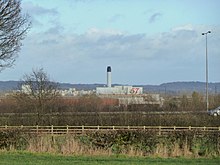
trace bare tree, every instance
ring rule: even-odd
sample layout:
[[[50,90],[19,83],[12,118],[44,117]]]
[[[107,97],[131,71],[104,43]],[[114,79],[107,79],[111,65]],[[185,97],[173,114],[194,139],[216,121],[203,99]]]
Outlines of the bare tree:
[[[21,12],[21,0],[0,0],[0,70],[4,69],[4,68],[12,66],[14,62],[18,52],[20,51],[21,43],[25,36],[27,31],[30,27],[30,23],[27,15],[23,15]]]
[[[33,70],[32,73],[28,74],[25,75],[22,81],[20,93],[19,91],[16,95],[16,99],[22,106],[26,105],[29,109],[31,107],[33,108],[35,113],[37,113],[38,117],[38,123],[36,124],[42,124],[41,120],[41,116],[52,111],[53,106],[55,103],[58,96],[59,96],[58,91],[58,84],[54,82],[50,81],[49,77],[45,71],[41,68],[42,69]]]

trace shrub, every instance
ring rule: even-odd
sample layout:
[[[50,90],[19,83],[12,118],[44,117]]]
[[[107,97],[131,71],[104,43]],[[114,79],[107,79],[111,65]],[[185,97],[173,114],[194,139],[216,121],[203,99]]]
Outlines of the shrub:
[[[123,130],[120,130],[116,131],[106,131],[100,132],[88,133],[84,135],[79,136],[79,140],[86,145],[90,144],[91,148],[106,149],[104,150],[111,148],[112,152],[116,154],[123,153],[128,153],[131,147],[135,150],[136,150],[140,151],[146,155],[147,154],[153,153],[156,148],[157,142],[158,144],[156,133],[157,132],[149,130],[147,131],[139,130],[129,131]]]
[[[21,129],[7,129],[5,130],[0,130],[0,149],[6,149],[8,150],[12,148],[14,149],[21,150],[26,149],[26,148],[28,144],[28,135],[24,133],[25,132]]]

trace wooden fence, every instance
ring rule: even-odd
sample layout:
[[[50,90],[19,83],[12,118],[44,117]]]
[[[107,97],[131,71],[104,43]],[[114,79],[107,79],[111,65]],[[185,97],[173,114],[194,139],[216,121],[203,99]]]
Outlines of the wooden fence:
[[[160,135],[164,135],[171,132],[188,131],[197,131],[198,133],[202,133],[206,132],[209,133],[218,132],[220,136],[220,126],[218,127],[194,127],[190,126],[186,127],[166,126],[67,126],[52,126],[54,125],[48,126],[37,126],[39,125],[33,126],[22,126],[24,125],[18,126],[10,126],[4,125],[6,126],[0,126],[0,130],[15,129],[21,129],[25,132],[33,134],[52,134],[56,135],[67,134],[81,134],[89,132],[104,131],[124,130],[128,131],[137,130],[150,130],[155,131]]]

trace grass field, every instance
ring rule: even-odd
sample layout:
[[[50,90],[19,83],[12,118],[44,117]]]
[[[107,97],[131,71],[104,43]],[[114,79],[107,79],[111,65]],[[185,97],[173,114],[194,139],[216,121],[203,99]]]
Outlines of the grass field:
[[[127,165],[125,164],[140,165],[144,164],[151,165],[168,165],[166,164],[173,165],[187,164],[198,165],[216,165],[220,164],[220,158],[212,158],[214,159],[208,158],[210,159],[202,158],[191,159],[181,158],[169,158],[165,159],[159,158],[130,157],[118,156],[120,157],[114,156],[109,157],[97,156],[99,157],[91,156],[93,157],[85,156],[66,156],[56,155],[46,154],[42,154],[23,152],[0,152],[0,164],[3,165],[70,165],[77,164],[81,165],[85,164],[96,165],[102,164],[109,165]]]

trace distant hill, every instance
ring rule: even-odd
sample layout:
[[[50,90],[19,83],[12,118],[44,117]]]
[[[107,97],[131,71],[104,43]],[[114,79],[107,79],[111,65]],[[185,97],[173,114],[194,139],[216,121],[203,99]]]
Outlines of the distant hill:
[[[169,83],[165,83],[158,85],[132,85],[135,86],[140,86],[144,88],[144,92],[153,93],[172,94],[190,93],[194,91],[202,93],[205,93],[205,89],[206,83],[202,82],[171,82]],[[76,88],[78,90],[93,90],[97,88],[95,87],[103,87],[107,85],[103,84],[77,84],[63,83],[59,83],[59,88],[62,89]],[[18,89],[18,85],[22,82],[18,81],[0,81],[0,91],[3,92]],[[220,83],[209,83],[209,93],[220,93]],[[120,84],[113,84],[113,86],[116,85],[122,85]]]
[[[14,90],[18,89],[18,88],[20,81],[0,81],[0,91],[7,91]]]
[[[172,82],[170,83],[165,83],[158,85],[143,85],[145,93],[146,92],[152,92],[168,94],[174,94],[187,93],[191,93],[194,91],[202,93],[205,93],[206,89],[206,83],[202,82]],[[209,93],[215,94],[213,93],[219,94],[220,92],[220,83],[209,83]]]

